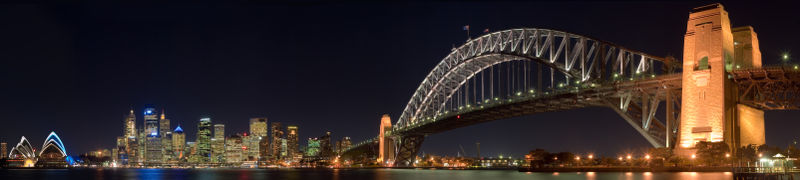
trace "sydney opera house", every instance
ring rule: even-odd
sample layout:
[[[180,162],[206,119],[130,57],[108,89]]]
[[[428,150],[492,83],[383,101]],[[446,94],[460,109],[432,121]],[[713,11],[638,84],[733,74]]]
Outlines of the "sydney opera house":
[[[17,145],[13,147],[8,155],[7,162],[7,167],[45,167],[49,168],[66,167],[70,164],[64,145],[61,140],[55,132],[51,132],[47,137],[39,151],[33,147],[27,139],[23,136]]]

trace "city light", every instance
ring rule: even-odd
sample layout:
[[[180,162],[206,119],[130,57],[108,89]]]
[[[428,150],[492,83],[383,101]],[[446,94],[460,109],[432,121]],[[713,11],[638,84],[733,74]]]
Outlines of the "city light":
[[[593,159],[593,155],[589,154],[591,155],[588,155],[589,160],[590,159]]]
[[[694,155],[693,153],[691,156],[691,159],[695,159],[696,157],[695,153]]]
[[[632,157],[629,153],[626,157],[626,159],[630,160]]]
[[[651,157],[650,155],[645,155],[645,159],[649,160]]]
[[[729,152],[728,154],[727,152],[725,155],[726,158],[729,158],[730,156]]]

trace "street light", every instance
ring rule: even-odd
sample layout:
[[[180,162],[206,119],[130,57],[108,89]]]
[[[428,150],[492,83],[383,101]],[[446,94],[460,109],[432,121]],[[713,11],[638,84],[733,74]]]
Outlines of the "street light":
[[[593,155],[589,154],[591,155],[588,155],[589,160],[590,159],[593,159]]]
[[[726,153],[725,156],[726,158],[730,158],[730,154],[728,153]]]
[[[626,158],[627,158],[629,161],[632,157],[629,153]]]
[[[759,153],[758,156],[760,159],[763,155],[763,153]]]
[[[691,159],[695,159],[696,157],[695,153],[694,155],[693,153],[691,156]]]
[[[649,160],[651,158],[650,155],[645,155],[645,159]]]

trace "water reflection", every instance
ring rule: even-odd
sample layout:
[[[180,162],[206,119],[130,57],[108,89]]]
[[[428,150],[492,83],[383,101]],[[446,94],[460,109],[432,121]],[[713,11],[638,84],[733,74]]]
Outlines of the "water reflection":
[[[593,180],[616,179],[636,180],[675,179],[700,180],[705,179],[732,179],[732,172],[712,172],[708,173],[702,172],[629,172],[549,172],[545,173],[529,172],[522,173],[514,170],[439,170],[417,169],[279,169],[149,169],[111,169],[81,169],[59,170],[0,170],[0,179],[64,179],[68,180],[99,179],[151,179],[155,180],[166,179],[170,180],[197,179],[203,180],[222,179],[277,179],[282,180],[305,179],[326,179],[339,180],[362,179],[389,180],[429,180],[448,179],[471,180],[497,179],[510,180],[541,180],[550,179],[573,180]]]

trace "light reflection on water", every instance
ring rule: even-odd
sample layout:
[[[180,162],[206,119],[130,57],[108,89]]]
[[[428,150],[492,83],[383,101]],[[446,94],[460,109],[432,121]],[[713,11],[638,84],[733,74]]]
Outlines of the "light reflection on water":
[[[679,179],[693,180],[716,179],[732,179],[732,174],[728,172],[601,172],[553,172],[547,173],[525,172],[519,172],[512,170],[441,170],[419,169],[283,169],[279,170],[271,169],[115,169],[82,169],[60,170],[0,170],[0,179],[65,179],[69,180],[76,179],[154,179],[182,180],[249,179],[275,179],[284,180],[307,179],[346,180],[357,179],[394,180],[431,180],[448,179],[471,180],[499,179],[508,180],[528,180],[551,179],[576,180],[598,180],[613,179],[636,180]]]

